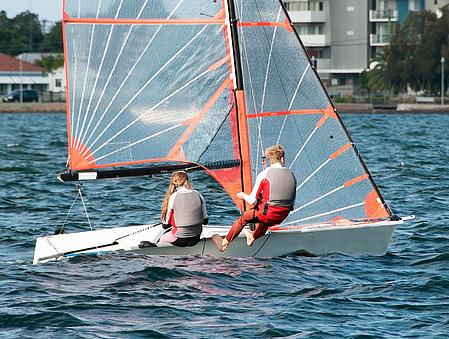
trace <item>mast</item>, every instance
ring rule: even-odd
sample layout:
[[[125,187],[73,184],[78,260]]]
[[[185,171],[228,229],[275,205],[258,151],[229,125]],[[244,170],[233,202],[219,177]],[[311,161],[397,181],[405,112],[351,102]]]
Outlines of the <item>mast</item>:
[[[236,16],[235,9],[234,0],[226,0],[228,21],[228,27],[230,36],[231,54],[232,64],[234,71],[234,92],[236,104],[237,121],[237,125],[239,144],[239,150],[242,163],[241,179],[242,181],[242,191],[249,193],[252,189],[251,166],[250,161],[249,142],[247,120],[245,98],[243,84],[243,74],[240,54],[240,50],[238,36],[238,20]]]

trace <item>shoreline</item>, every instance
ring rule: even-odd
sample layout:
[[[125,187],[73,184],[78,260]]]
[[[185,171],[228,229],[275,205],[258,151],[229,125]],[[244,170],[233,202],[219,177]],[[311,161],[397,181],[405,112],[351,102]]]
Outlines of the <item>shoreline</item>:
[[[449,105],[421,104],[400,104],[396,107],[390,106],[374,106],[370,104],[364,104],[346,103],[336,104],[339,113],[357,114],[356,113],[362,114],[366,113],[371,114],[416,114],[427,113],[432,114],[436,113],[443,114],[449,114]],[[0,103],[0,113],[66,113],[66,102],[59,102],[57,103]]]

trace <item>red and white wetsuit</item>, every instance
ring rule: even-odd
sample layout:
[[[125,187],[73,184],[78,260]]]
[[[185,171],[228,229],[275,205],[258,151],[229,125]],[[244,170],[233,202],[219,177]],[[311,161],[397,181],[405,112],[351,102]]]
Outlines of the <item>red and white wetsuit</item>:
[[[281,223],[288,215],[293,208],[296,194],[296,180],[292,172],[278,163],[274,163],[269,167],[262,171],[257,177],[251,195],[244,194],[244,198],[246,202],[255,206],[254,208],[244,212],[234,223],[231,228],[226,237],[229,242],[235,239],[249,221],[256,223],[256,229],[253,235],[256,240],[267,232],[268,227]]]

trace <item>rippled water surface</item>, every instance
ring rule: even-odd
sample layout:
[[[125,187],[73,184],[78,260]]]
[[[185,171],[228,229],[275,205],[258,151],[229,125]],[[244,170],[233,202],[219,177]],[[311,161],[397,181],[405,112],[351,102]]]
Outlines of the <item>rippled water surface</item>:
[[[387,255],[380,257],[350,257],[339,255],[316,257],[291,256],[273,259],[190,257],[148,257],[120,254],[102,257],[81,257],[45,265],[32,266],[35,237],[50,233],[63,223],[75,193],[73,185],[56,182],[55,175],[65,167],[66,141],[64,114],[0,114],[0,337],[46,337],[114,338],[161,337],[203,338],[208,337],[354,337],[449,337],[449,136],[449,115],[343,115],[343,119],[387,201],[398,215],[416,214],[417,219],[397,228]],[[101,182],[83,185],[94,228],[154,222],[168,178],[153,178]],[[220,198],[224,193],[207,177],[196,173],[192,181],[211,203],[208,207],[215,223],[231,222],[237,212]],[[89,229],[81,206],[76,204],[65,227],[69,232]]]

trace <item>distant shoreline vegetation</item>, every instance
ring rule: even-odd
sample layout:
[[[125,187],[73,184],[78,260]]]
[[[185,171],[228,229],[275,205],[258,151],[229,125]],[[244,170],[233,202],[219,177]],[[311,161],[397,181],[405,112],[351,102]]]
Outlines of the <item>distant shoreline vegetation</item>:
[[[0,13],[0,52],[13,56],[16,56],[23,53],[63,53],[62,32],[62,26],[60,21],[54,23],[44,20],[39,20],[39,15],[26,11],[21,13],[12,18],[8,18],[7,14],[3,9]]]

